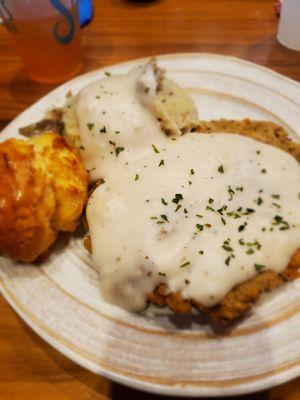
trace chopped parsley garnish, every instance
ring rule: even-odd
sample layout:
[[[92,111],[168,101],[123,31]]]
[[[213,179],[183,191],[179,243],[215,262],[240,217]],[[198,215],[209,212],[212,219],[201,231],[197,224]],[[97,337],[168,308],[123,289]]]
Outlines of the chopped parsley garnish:
[[[232,257],[228,256],[225,261],[225,263],[228,267],[230,263]]]
[[[209,210],[215,212],[215,210],[210,206],[206,206],[206,210]]]
[[[277,203],[273,202],[270,204],[276,207],[276,208],[280,209],[282,207]]]
[[[115,149],[116,157],[118,157],[119,153],[123,151],[124,151],[124,147],[116,147]]]
[[[280,199],[280,195],[278,194],[273,194],[270,196],[274,199]]]
[[[165,277],[166,275],[166,273],[160,272],[158,272],[158,275]]]
[[[217,209],[217,212],[222,215],[223,215],[223,210],[224,212],[227,208],[226,204],[225,206],[224,204],[221,208]]]
[[[146,87],[145,86],[144,91],[146,94],[149,93],[150,89],[149,87]]]
[[[260,150],[257,150],[256,153],[257,154],[259,155],[261,152]]]
[[[229,246],[225,244],[224,245],[223,243],[222,248],[226,251],[232,252],[233,251],[232,247]]]
[[[246,210],[243,214],[243,215],[247,215],[251,214],[255,212],[255,210],[251,208],[246,208]]]
[[[165,165],[164,164],[164,160],[162,159],[159,164],[159,166]]]
[[[166,215],[163,214],[159,216],[165,221],[169,223],[169,221]]]
[[[263,199],[260,197],[258,197],[258,198],[254,200],[257,205],[259,206],[263,203]]]
[[[230,197],[230,201],[232,199],[234,194],[235,194],[235,192],[231,187],[229,184],[227,190],[228,192]]]
[[[201,218],[202,218],[204,217],[200,214],[196,214],[196,217]]]
[[[152,147],[155,153],[159,153],[159,150],[157,148],[153,143],[152,146]]]
[[[264,167],[263,170],[262,168],[260,172],[264,174],[267,173],[266,169]]]
[[[218,168],[218,172],[222,174],[224,173],[224,169],[223,165],[220,165]]]
[[[135,180],[136,182],[139,178],[139,175],[137,173],[135,176]]]
[[[201,249],[198,253],[201,255],[205,254],[204,253],[203,249],[202,251]]]
[[[186,262],[179,267],[182,268],[183,268],[190,265],[191,263],[188,261]]]
[[[162,198],[161,199],[162,204],[167,205],[169,204],[164,200],[166,199]]]
[[[89,122],[88,124],[87,122],[87,126],[89,130],[92,130],[94,126],[94,123]]]
[[[254,266],[257,271],[259,271],[265,268],[266,268],[266,266],[261,264],[255,263]]]
[[[196,224],[196,228],[200,231],[203,231],[204,226],[200,224]]]
[[[176,213],[182,206],[181,205],[177,205],[177,206],[175,210]]]
[[[277,214],[274,218],[274,222],[272,222],[272,225],[280,225],[279,231],[280,230],[285,230],[290,229],[290,227],[289,223],[284,220],[283,217],[282,217],[278,215]]]
[[[214,199],[211,198],[210,197],[208,201],[210,205],[211,204],[214,202]]]
[[[225,259],[225,263],[228,267],[232,258],[235,258],[235,255],[233,253],[233,249],[230,244],[230,240],[231,241],[228,237],[228,239],[224,241],[222,247],[225,251],[230,252],[230,255]]]
[[[106,133],[107,132],[106,127],[107,126],[103,126],[100,130],[100,133]]]
[[[224,226],[225,224],[226,226],[226,222],[224,218],[222,217],[221,216],[221,220]]]
[[[116,129],[115,134],[119,134],[121,132],[117,130]]]
[[[182,194],[177,193],[176,195],[175,193],[175,196],[172,200],[173,203],[178,204],[182,199],[183,201],[183,197]]]
[[[238,231],[240,232],[244,231],[245,227],[246,229],[247,223],[246,221],[245,223],[241,225],[238,227]]]
[[[111,75],[111,73],[107,71],[104,72],[107,77],[110,77]]]
[[[193,169],[191,169],[190,172],[191,175],[195,175],[193,174],[195,173]]]

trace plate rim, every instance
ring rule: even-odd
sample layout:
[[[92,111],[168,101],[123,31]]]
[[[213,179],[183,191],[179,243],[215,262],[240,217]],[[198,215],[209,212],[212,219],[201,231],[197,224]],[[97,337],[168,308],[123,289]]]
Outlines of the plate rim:
[[[85,368],[95,373],[119,383],[138,389],[158,394],[185,396],[193,397],[198,396],[204,396],[208,397],[217,396],[245,394],[270,388],[288,381],[300,375],[300,364],[289,368],[283,373],[279,372],[261,380],[227,388],[207,387],[194,386],[173,387],[166,385],[152,383],[116,373],[108,370],[83,357],[67,346],[56,340],[40,327],[22,311],[13,297],[5,288],[0,279],[0,291],[4,297],[15,311],[26,323],[36,333],[41,337],[50,345],[73,361]],[[217,58],[221,60],[226,60],[240,63],[263,71],[276,77],[281,80],[298,87],[300,95],[300,83],[277,72],[249,61],[234,57],[220,54],[208,53],[177,53],[173,54],[166,54],[149,57],[145,57],[105,66],[89,72],[80,75],[60,85],[41,98],[22,112],[15,118],[3,129],[2,133],[6,133],[23,117],[39,104],[46,100],[46,98],[55,96],[55,93],[73,85],[84,78],[95,75],[95,80],[99,77],[96,75],[112,67],[129,67],[138,63],[146,61],[154,57],[159,61],[164,60],[192,57],[198,58],[203,57]]]

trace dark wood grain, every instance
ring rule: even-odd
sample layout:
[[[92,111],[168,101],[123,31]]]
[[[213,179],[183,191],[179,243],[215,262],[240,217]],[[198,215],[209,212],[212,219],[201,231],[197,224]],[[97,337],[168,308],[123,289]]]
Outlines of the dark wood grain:
[[[158,0],[143,5],[120,0],[94,0],[95,14],[93,22],[83,29],[82,35],[85,57],[85,71],[131,59],[165,53],[190,52],[210,52],[237,56],[260,64],[300,81],[300,54],[282,47],[276,40],[276,33],[278,21],[274,11],[274,0]],[[37,399],[74,400],[131,399],[156,400],[158,396],[147,394],[117,385],[86,371],[58,353],[35,335],[15,314],[4,300],[0,298],[0,400],[30,400]],[[15,116],[55,87],[54,85],[45,85],[33,82],[26,76],[21,62],[16,54],[13,42],[9,34],[0,26],[0,130],[4,128]],[[266,392],[238,398],[245,400],[300,400],[300,379],[290,383]]]

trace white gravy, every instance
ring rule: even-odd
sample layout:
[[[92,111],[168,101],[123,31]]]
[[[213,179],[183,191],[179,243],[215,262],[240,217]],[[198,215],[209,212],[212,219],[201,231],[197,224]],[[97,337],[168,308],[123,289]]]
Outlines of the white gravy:
[[[190,133],[173,140],[164,135],[151,110],[151,97],[155,92],[155,84],[151,72],[140,69],[134,71],[128,76],[116,76],[89,86],[80,93],[77,108],[77,114],[80,124],[84,160],[91,173],[93,179],[103,178],[105,182],[96,188],[88,202],[87,215],[92,244],[92,258],[94,266],[99,270],[102,296],[107,300],[129,310],[141,310],[146,306],[148,294],[160,283],[164,283],[171,292],[180,292],[184,298],[192,299],[206,306],[217,304],[235,285],[253,277],[260,271],[271,269],[277,272],[284,271],[290,258],[300,245],[300,167],[292,156],[276,148],[239,135],[223,134],[205,135]],[[104,125],[106,132],[100,132]]]

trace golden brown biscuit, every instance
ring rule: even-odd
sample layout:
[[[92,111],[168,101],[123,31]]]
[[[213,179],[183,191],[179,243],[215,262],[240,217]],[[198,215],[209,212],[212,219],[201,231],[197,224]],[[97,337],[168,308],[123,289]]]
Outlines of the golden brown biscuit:
[[[26,141],[14,139],[8,140],[0,144],[0,255],[5,256],[17,261],[31,262],[35,260],[48,249],[56,239],[59,231],[74,231],[87,199],[87,192],[88,178],[87,173],[77,153],[68,146],[62,137],[54,133],[46,133]]]

